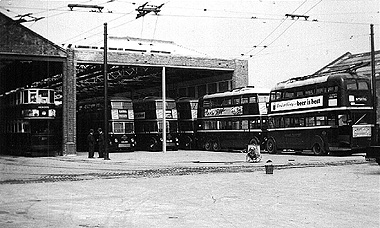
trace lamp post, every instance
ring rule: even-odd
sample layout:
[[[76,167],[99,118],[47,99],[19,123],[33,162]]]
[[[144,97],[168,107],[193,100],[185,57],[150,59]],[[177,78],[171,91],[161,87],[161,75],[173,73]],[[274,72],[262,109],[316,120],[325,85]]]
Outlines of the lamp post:
[[[376,80],[375,63],[375,59],[374,40],[374,33],[373,24],[370,25],[371,53],[371,82],[372,86],[373,102],[373,112],[374,128],[372,141],[372,145],[377,145],[378,141],[377,122],[377,105],[376,86]]]

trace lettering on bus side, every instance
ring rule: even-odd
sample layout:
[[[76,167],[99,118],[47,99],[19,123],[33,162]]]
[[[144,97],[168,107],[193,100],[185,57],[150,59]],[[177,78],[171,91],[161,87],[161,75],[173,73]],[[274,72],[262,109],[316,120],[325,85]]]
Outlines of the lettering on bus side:
[[[138,112],[134,113],[134,118],[137,119],[145,119],[145,112]]]
[[[243,107],[241,106],[237,106],[235,107],[229,107],[221,108],[205,109],[204,113],[206,117],[211,116],[218,116],[235,115],[242,115],[243,113]]]
[[[298,109],[303,108],[307,108],[318,107],[323,105],[323,95],[319,96],[304,98],[289,100],[285,101],[273,102],[272,105],[272,110],[270,111],[282,111]]]

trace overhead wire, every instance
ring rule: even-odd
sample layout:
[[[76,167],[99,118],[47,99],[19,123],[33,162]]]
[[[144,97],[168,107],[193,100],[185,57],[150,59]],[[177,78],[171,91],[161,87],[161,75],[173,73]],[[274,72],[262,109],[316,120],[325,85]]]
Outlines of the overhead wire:
[[[260,20],[281,20],[280,24],[265,37],[256,47],[261,47],[262,44],[277,31],[286,20],[286,19],[282,18],[280,19],[276,18],[254,17],[223,16],[193,15],[176,15],[164,14],[160,13],[159,16],[163,16],[186,17],[199,17],[214,18],[219,19],[217,18],[236,19],[246,19],[253,20],[251,19]],[[301,22],[322,23],[332,23],[352,25],[368,25],[368,23],[360,22],[350,22],[328,21],[323,21],[317,20],[319,21],[303,21]],[[78,37],[82,36],[83,34],[88,33],[103,25],[101,25],[92,28],[67,40],[68,41],[73,40]],[[297,20],[290,25],[279,35],[272,41],[266,47],[270,46],[284,34]],[[114,13],[117,14],[122,14],[121,16],[112,20],[107,22],[112,22],[132,13],[135,10],[133,10],[127,14],[123,13]],[[109,27],[109,29],[113,29],[135,21],[135,19],[116,26]],[[157,15],[153,34],[154,38],[157,30],[158,17]],[[71,12],[71,9],[64,12],[48,16],[52,17]],[[297,11],[297,10],[308,1],[306,0],[300,4],[293,12]],[[67,6],[63,7],[58,7],[50,10],[51,11],[59,11]],[[319,4],[323,0],[321,0],[317,3],[306,12],[304,14],[310,11]],[[86,37],[88,38],[92,37],[101,33],[97,33]],[[135,4],[137,3],[126,1],[120,1],[128,3]],[[254,50],[256,48],[253,48],[246,53],[247,54]],[[255,55],[259,54],[259,53],[265,49],[265,48],[254,54]],[[112,1],[107,1],[100,4],[106,4]],[[37,14],[45,12],[49,10],[44,11],[39,12],[35,13]],[[5,7],[0,6],[2,8],[10,12]],[[212,11],[218,11],[217,9]],[[379,24],[374,23],[378,26]],[[168,0],[165,4],[169,2]],[[27,6],[23,8],[28,8]],[[234,10],[230,12],[235,12]],[[247,11],[243,13],[248,13]],[[267,13],[263,15],[268,15]],[[142,30],[141,35],[142,37]]]
[[[272,30],[259,44],[254,46],[253,48],[244,54],[245,55],[246,55],[252,51],[257,47],[261,47],[259,46],[264,42],[276,31],[277,31],[278,28],[285,22],[286,18],[283,18],[279,24],[279,25],[275,27],[276,28]],[[301,6],[305,4],[308,0],[304,0],[295,10],[293,10],[292,14],[296,12]],[[267,45],[263,48],[265,48],[269,45]]]
[[[294,22],[297,22],[299,18],[298,18],[295,20],[282,32],[273,40],[267,45],[266,46],[266,47],[270,46],[282,36],[288,29],[296,23]],[[311,11],[314,8],[323,1],[321,0],[315,4],[308,10],[304,13],[302,14],[304,15]],[[254,53],[256,54],[249,57],[252,57],[254,56],[257,55],[264,50],[264,48],[262,49],[256,53]],[[294,11],[293,10],[293,14],[298,8],[301,8],[299,7]],[[306,0],[302,3],[304,3],[308,0]]]
[[[92,28],[81,33],[69,39],[68,39],[62,43],[65,43],[71,40],[74,40],[75,38],[83,36],[83,34],[89,33],[90,32],[98,28],[104,26],[102,25],[97,25],[99,26],[92,27]],[[128,13],[113,19],[106,22],[108,23],[112,22],[128,15],[132,13],[134,11],[132,11]],[[102,34],[100,33],[96,33],[88,36],[86,36],[86,38],[90,38],[97,35]]]

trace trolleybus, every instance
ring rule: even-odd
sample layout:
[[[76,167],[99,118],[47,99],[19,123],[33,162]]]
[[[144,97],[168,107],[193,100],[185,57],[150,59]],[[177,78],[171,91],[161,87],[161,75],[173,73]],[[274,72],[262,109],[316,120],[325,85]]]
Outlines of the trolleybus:
[[[29,89],[21,89],[5,94],[0,97],[1,102],[0,107],[0,112],[1,118],[0,129],[1,147],[4,153],[17,155],[38,156],[55,156],[60,149],[60,142],[58,137],[61,133],[59,130],[58,123],[55,122],[56,118],[55,93],[53,89],[27,88]]]
[[[121,151],[133,151],[136,145],[134,125],[134,113],[131,99],[126,97],[118,97],[109,97],[107,110],[108,114],[108,138],[110,142],[109,150],[110,152]],[[78,150],[87,151],[87,135],[89,134],[89,130],[92,129],[95,131],[95,138],[97,138],[97,129],[104,127],[104,97],[97,97],[95,98],[86,99],[78,101],[77,114],[77,140]]]
[[[267,117],[267,104],[269,100],[269,89],[249,87],[244,87],[225,92],[208,95],[203,96],[199,101],[198,124],[197,135],[199,146],[209,151],[211,150],[218,151],[225,149],[246,149],[248,144],[257,145],[264,145],[265,139],[265,132]]]
[[[166,100],[166,114],[163,113],[163,101],[161,97],[145,97],[145,98],[133,101],[133,107],[135,115],[135,122],[136,136],[139,149],[153,151],[157,151],[162,149],[163,145],[163,114],[166,118],[166,146],[168,149],[177,150],[179,145],[178,134],[178,129],[177,114],[176,103],[174,99],[168,98]]]
[[[197,147],[196,131],[197,118],[198,104],[198,99],[194,98],[189,98],[185,97],[183,98],[179,98],[176,102],[178,114],[179,144],[179,148],[184,149],[193,149]]]
[[[270,99],[267,149],[269,153],[275,153],[287,149],[300,151],[305,150],[311,150],[317,155],[324,155],[331,151],[345,151],[352,152],[369,146],[371,142],[371,134],[374,125],[372,115],[372,98],[370,88],[370,82],[369,78],[352,73],[340,72],[335,72],[327,74],[295,78],[279,83],[272,89]]]

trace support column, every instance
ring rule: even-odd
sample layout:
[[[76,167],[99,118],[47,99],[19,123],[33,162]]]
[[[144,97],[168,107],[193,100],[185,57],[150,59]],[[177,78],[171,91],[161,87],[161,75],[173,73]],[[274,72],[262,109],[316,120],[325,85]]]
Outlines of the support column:
[[[232,78],[232,88],[244,87],[248,85],[248,63],[247,61],[239,60],[235,60],[235,67]]]
[[[76,65],[74,53],[73,49],[67,49],[67,60],[64,64],[63,75],[63,84],[62,91],[63,99],[62,97],[63,115],[63,155],[76,155],[76,70],[75,72]]]

